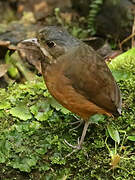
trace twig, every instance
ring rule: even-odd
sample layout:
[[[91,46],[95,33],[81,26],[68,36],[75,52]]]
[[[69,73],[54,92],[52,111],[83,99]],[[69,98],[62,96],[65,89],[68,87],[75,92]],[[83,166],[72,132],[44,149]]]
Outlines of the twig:
[[[134,33],[130,35],[121,42],[120,41],[119,48],[120,46],[120,50],[122,50],[122,45],[130,39],[134,37],[135,35],[135,33]]]
[[[132,28],[132,34],[134,34],[135,32],[135,13],[134,16],[134,20]],[[131,44],[132,49],[134,46],[135,48],[135,41],[134,37],[132,37]]]

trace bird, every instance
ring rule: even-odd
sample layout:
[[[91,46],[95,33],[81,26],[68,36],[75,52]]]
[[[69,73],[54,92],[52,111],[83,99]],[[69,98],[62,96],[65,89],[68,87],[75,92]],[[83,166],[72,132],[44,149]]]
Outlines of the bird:
[[[79,116],[84,120],[84,126],[81,137],[77,145],[73,146],[66,141],[67,144],[76,149],[81,149],[88,128],[90,123],[90,117],[96,114],[101,114],[109,116],[118,116],[121,114],[122,106],[122,102],[121,93],[119,88],[111,72],[103,58],[90,46],[75,37],[72,36],[67,30],[62,27],[52,26],[46,26],[39,30],[37,34],[37,39],[32,42],[40,49],[42,54],[41,63],[42,74],[46,85],[51,95],[63,106],[73,113]]]

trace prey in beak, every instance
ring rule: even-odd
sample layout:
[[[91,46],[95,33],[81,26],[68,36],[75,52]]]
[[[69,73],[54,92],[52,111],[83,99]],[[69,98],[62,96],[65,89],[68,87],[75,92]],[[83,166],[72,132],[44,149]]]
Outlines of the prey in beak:
[[[27,61],[32,61],[32,59],[37,59],[34,61],[38,61],[40,60],[41,62],[42,58],[45,58],[51,60],[52,58],[52,57],[44,47],[41,47],[43,46],[39,43],[37,38],[30,38],[32,39],[27,39],[22,41],[18,44],[17,49],[20,55],[24,57],[26,57]],[[50,62],[49,60],[48,63]],[[38,60],[37,58],[38,56]]]
[[[32,38],[30,39],[24,40],[20,42],[17,46],[17,50],[19,54],[19,55],[23,61],[28,62],[28,64],[32,65],[37,69],[39,73],[42,73],[41,67],[41,63],[42,59],[46,58],[47,60],[49,55],[49,54],[45,49],[41,47],[37,39],[38,38]]]
[[[33,39],[28,39],[21,42],[24,44],[26,43],[27,45],[27,43],[33,45],[37,46],[37,49],[38,47],[41,51],[41,53],[45,56],[43,57],[48,57],[50,60],[52,57],[45,48],[40,45],[40,43],[39,43],[37,38],[31,38]]]

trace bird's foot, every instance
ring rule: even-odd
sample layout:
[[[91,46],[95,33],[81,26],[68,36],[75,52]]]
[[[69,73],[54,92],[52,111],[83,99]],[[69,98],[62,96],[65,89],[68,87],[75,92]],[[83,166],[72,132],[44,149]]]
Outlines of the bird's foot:
[[[67,142],[68,141],[64,139],[64,141],[68,146],[74,148],[72,149],[80,150],[81,148],[80,142],[78,137],[78,145],[75,146]]]
[[[74,130],[81,126],[84,121],[82,119],[78,119],[77,121],[70,123],[71,125],[78,124],[77,126],[69,130],[69,132]]]
[[[73,145],[69,143],[65,140],[64,141],[66,144],[74,149],[71,153],[67,154],[66,157],[69,157],[70,156],[75,152],[81,149],[81,146],[79,142],[79,137],[78,140],[78,145],[74,146]]]
[[[67,156],[67,157],[71,155],[73,153],[78,150],[80,150],[84,140],[88,126],[89,126],[89,121],[85,121],[85,123],[82,134],[80,141],[78,137],[78,145],[76,146],[74,146],[69,143],[65,140],[64,141],[67,145],[75,149],[68,155]]]

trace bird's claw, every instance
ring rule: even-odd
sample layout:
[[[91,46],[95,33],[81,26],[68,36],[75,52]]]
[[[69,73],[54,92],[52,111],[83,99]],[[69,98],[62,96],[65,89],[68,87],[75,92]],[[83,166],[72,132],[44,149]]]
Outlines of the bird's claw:
[[[77,146],[73,146],[73,145],[67,142],[68,141],[64,139],[64,141],[68,146],[74,148],[72,149],[80,150],[81,148],[79,141],[79,137],[78,139],[78,145]]]
[[[66,144],[74,149],[71,153],[67,154],[66,157],[69,157],[70,156],[75,152],[81,149],[81,147],[79,143],[79,137],[78,139],[78,145],[77,146],[73,146],[73,145],[69,143],[64,139],[64,141]]]
[[[69,124],[72,124],[70,125],[79,124],[77,126],[69,130],[69,132],[76,129],[81,126],[84,121],[82,120],[78,120]]]

